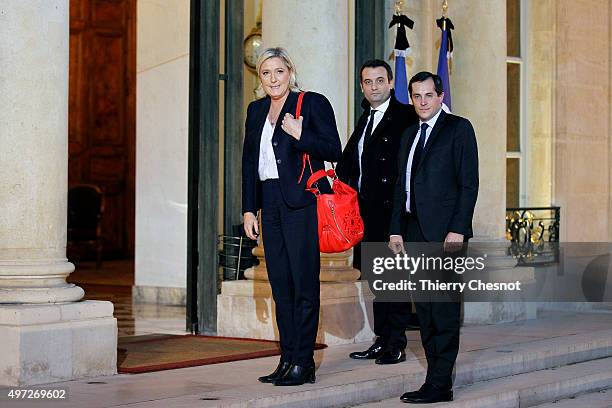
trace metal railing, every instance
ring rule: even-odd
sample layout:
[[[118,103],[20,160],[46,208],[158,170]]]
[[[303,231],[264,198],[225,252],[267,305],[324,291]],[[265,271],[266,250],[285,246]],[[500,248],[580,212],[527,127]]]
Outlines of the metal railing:
[[[506,209],[506,238],[511,244],[507,253],[518,258],[519,264],[528,265],[542,265],[559,262],[559,247],[560,207],[556,206],[549,207],[523,207]]]

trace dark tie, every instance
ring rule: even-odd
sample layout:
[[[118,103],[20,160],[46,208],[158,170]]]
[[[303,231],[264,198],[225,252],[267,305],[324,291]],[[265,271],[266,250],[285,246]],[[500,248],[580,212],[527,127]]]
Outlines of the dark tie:
[[[373,130],[373,125],[375,113],[377,112],[376,110],[372,109],[370,115],[368,124],[366,128],[364,139],[364,147],[366,143],[368,143],[371,138]]]
[[[419,139],[413,154],[413,158],[411,166],[410,189],[410,211],[412,214],[416,214],[416,208],[414,190],[414,180],[417,168],[420,161],[424,146],[425,145],[426,133],[428,126],[427,122],[421,125]]]

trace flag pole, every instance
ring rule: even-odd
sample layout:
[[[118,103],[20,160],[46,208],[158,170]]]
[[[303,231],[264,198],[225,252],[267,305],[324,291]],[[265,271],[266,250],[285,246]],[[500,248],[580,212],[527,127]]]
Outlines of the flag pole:
[[[442,29],[445,30],[446,30],[446,20],[448,7],[448,3],[447,0],[443,0],[442,5],[443,26]]]
[[[396,0],[394,5],[395,13],[396,15],[400,15],[402,11],[403,5],[403,0]]]

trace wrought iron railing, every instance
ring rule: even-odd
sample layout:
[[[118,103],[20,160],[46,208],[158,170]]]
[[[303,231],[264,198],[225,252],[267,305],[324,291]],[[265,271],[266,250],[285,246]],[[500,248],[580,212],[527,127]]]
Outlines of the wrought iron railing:
[[[559,262],[559,246],[560,206],[550,207],[532,207],[506,208],[506,239],[512,242],[508,250],[509,254],[518,258],[520,264],[539,265]]]

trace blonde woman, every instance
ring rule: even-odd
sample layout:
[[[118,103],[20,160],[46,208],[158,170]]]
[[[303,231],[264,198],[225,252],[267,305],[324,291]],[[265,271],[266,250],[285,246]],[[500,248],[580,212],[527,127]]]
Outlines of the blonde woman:
[[[305,191],[306,181],[312,172],[307,164],[299,184],[303,166],[303,153],[309,153],[313,172],[324,168],[324,161],[337,161],[341,155],[341,146],[333,110],[327,98],[315,92],[308,92],[304,95],[300,118],[294,117],[299,93],[296,69],[287,51],[282,48],[269,48],[262,53],[257,64],[259,83],[257,91],[259,99],[248,105],[242,163],[242,197],[244,229],[247,236],[255,241],[259,234],[257,214],[261,209],[266,265],[275,303],[276,320],[280,336],[281,356],[278,366],[271,374],[260,377],[259,381],[279,386],[298,385],[315,381],[315,369],[313,356],[319,316],[319,281],[320,259],[318,242],[316,204],[314,194]],[[330,192],[329,182],[322,180],[318,188],[323,192]]]

